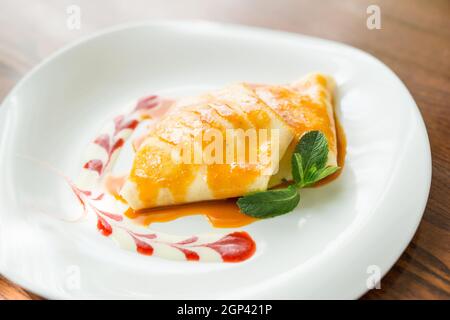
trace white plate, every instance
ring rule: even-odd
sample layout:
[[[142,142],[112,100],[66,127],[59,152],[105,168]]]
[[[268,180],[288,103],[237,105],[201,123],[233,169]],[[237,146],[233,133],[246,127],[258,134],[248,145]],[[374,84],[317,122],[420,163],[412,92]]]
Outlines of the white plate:
[[[425,207],[431,179],[431,158],[426,129],[417,107],[407,89],[391,70],[368,54],[338,43],[303,36],[239,26],[232,26],[201,22],[159,22],[138,24],[112,29],[77,43],[54,54],[25,77],[13,90],[0,108],[0,270],[5,276],[32,291],[51,298],[357,298],[367,290],[367,283],[379,272],[383,276],[398,258],[414,234]],[[243,228],[253,236],[258,246],[256,254],[244,263],[232,264],[179,262],[143,256],[118,249],[109,239],[101,237],[90,222],[66,223],[54,217],[81,211],[66,186],[39,162],[48,163],[73,178],[77,174],[83,149],[94,136],[99,125],[121,110],[128,101],[149,93],[179,95],[195,93],[236,81],[287,83],[313,71],[328,73],[337,79],[340,98],[339,114],[348,138],[346,165],[340,178],[325,187],[302,191],[302,204],[291,214],[253,224]],[[182,232],[186,223],[200,231],[210,231],[211,227],[202,219],[181,219],[160,229]]]

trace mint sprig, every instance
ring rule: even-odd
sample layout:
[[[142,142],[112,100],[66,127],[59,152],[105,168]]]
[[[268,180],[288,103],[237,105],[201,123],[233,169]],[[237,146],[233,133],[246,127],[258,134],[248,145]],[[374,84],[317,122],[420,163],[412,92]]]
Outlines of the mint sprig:
[[[303,135],[295,149],[293,159],[296,154],[300,156],[302,168],[301,167],[302,179],[296,182],[300,188],[309,186],[331,174],[337,171],[340,167],[329,166],[325,167],[328,157],[328,142],[324,134],[319,131],[310,131]],[[292,173],[294,177],[294,166]]]
[[[285,188],[276,189],[259,192],[250,193],[238,199],[237,204],[241,211],[250,216],[258,218],[270,218],[290,212],[297,206],[300,200],[300,195],[297,189],[309,186],[337,171],[340,167],[330,166],[326,166],[328,155],[328,142],[324,134],[319,131],[309,131],[302,136],[295,149],[291,159],[292,168],[293,184]]]

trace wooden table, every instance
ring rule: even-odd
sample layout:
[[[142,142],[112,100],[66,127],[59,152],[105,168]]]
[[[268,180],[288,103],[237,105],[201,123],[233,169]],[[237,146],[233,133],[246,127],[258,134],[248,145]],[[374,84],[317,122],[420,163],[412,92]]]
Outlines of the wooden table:
[[[346,0],[342,1],[332,0],[311,1],[301,0],[280,1],[258,0],[232,0],[214,1],[210,0],[178,1],[108,1],[2,0],[0,7],[0,100],[4,97],[23,75],[54,50],[76,39],[108,26],[129,21],[159,18],[184,19],[204,19],[245,24],[296,32],[343,42],[362,49],[376,56],[393,69],[406,84],[419,106],[426,123],[433,153],[433,178],[430,196],[422,222],[413,240],[400,259],[382,281],[380,290],[373,290],[365,295],[363,299],[450,299],[450,293],[450,218],[450,25],[450,0],[444,0]],[[0,276],[0,299],[39,299]],[[67,15],[66,10],[69,3],[81,7],[81,30],[69,30],[66,26]],[[378,4],[381,10],[381,30],[370,30],[366,27],[367,7],[371,4]]]

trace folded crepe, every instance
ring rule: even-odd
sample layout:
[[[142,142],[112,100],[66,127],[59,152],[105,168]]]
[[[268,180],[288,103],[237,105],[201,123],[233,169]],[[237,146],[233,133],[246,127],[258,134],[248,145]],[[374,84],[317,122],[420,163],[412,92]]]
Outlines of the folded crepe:
[[[250,192],[265,190],[287,180],[292,180],[291,171],[291,155],[298,141],[304,133],[313,130],[321,130],[329,141],[328,165],[337,165],[337,146],[333,102],[334,82],[331,77],[319,74],[311,74],[289,85],[257,85],[245,83],[234,84],[223,89],[196,97],[179,100],[165,116],[149,129],[147,135],[136,151],[132,169],[119,194],[134,210],[207,200],[222,199],[241,196]],[[230,132],[248,132],[249,128],[259,133],[265,130],[269,135],[258,136],[258,144],[248,144],[248,136],[240,134],[232,135],[232,140],[228,139]],[[218,150],[223,152],[225,161],[197,161],[214,158]],[[236,146],[244,146],[244,162],[234,151]],[[209,142],[214,140],[220,146],[211,153]],[[257,161],[249,161],[249,153],[256,155]],[[230,140],[235,144],[230,149]]]

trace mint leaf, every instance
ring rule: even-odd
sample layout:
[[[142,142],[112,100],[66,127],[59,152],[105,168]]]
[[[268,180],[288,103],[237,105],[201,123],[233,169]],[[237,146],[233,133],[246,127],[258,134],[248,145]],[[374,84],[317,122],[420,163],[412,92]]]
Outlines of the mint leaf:
[[[324,134],[319,131],[311,131],[304,134],[297,145],[292,160],[292,175],[296,184],[300,188],[309,186],[331,174],[337,171],[340,167],[330,167],[332,166],[325,167],[328,157],[328,142]]]
[[[304,178],[303,168],[302,163],[302,158],[300,154],[298,153],[294,153],[291,158],[292,174],[293,178],[296,184],[301,184]]]
[[[238,199],[237,204],[241,211],[242,212],[250,216],[258,218],[268,218],[273,217],[287,213],[293,210],[298,204],[300,200],[300,196],[295,186],[291,185],[286,188],[269,190],[268,191],[252,193]]]
[[[328,155],[328,144],[327,140],[325,136],[322,132],[318,131],[309,131],[302,136],[300,140],[295,149],[295,153],[300,153],[302,161],[303,176],[302,185],[305,185],[312,182],[314,176],[318,170],[322,169],[325,165],[327,161]]]
[[[341,167],[333,166],[328,166],[320,170],[315,178],[315,180],[314,182],[318,181],[336,172]]]

